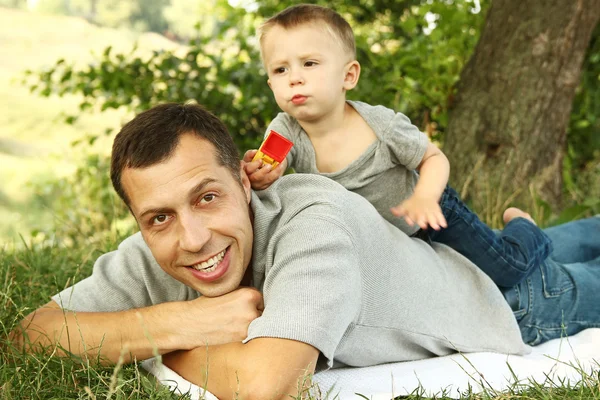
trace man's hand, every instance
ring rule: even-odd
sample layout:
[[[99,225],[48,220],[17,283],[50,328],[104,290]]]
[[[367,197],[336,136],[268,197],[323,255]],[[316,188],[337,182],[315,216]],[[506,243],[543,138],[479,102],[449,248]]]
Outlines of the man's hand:
[[[244,155],[243,159],[244,169],[250,181],[251,185],[254,190],[263,190],[269,187],[274,182],[283,175],[288,165],[287,160],[285,160],[274,168],[269,163],[265,163],[261,160],[252,161],[252,160],[258,150],[248,150]]]
[[[416,223],[423,229],[427,229],[428,225],[435,230],[447,227],[447,223],[438,202],[434,197],[428,196],[423,196],[413,195],[398,206],[391,208],[391,212],[398,217],[403,217],[410,226],[412,226]]]
[[[183,316],[182,331],[187,338],[177,338],[181,345],[175,346],[180,349],[192,349],[199,346],[216,345],[234,342],[240,342],[247,337],[248,327],[253,320],[261,315],[264,308],[263,298],[261,293],[255,289],[242,287],[224,295],[211,298],[203,296],[195,300],[185,303],[187,311]]]

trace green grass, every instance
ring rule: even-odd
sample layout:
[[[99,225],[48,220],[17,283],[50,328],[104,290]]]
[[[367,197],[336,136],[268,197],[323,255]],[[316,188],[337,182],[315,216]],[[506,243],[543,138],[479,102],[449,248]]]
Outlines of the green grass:
[[[67,286],[89,275],[95,260],[99,255],[115,248],[125,234],[105,234],[100,240],[80,242],[78,246],[69,248],[62,245],[60,241],[40,243],[32,238],[18,248],[8,246],[0,252],[0,399],[183,399],[187,397],[171,394],[166,387],[159,385],[135,365],[111,367],[97,365],[96,360],[82,360],[76,357],[61,359],[42,353],[30,355],[24,354],[13,348],[7,336],[21,319],[39,306],[48,302],[50,297]],[[549,381],[544,385],[533,382],[517,383],[503,393],[489,391],[475,394],[468,390],[462,393],[462,399],[600,399],[600,366],[593,375],[581,370],[582,382],[574,386],[558,381]],[[313,388],[310,398],[315,400],[334,399],[333,395],[320,392],[318,388]],[[401,397],[408,399],[426,399],[422,388],[416,388],[410,396]],[[435,398],[448,398],[447,393],[441,392]]]

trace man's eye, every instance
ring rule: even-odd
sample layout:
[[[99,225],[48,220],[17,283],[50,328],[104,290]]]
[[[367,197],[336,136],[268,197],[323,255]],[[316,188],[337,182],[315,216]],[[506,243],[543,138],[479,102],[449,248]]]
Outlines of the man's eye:
[[[216,195],[214,194],[207,194],[203,196],[200,201],[201,204],[206,204],[212,202],[216,197]]]
[[[169,220],[169,216],[162,214],[154,217],[151,221],[152,225],[155,226],[161,225],[165,223]]]

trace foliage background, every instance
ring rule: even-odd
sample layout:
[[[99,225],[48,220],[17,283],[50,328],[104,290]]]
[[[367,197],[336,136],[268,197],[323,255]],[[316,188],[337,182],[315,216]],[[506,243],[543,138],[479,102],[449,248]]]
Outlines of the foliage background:
[[[129,33],[128,40],[95,47],[95,54],[84,59],[68,55],[41,68],[32,68],[22,82],[35,94],[55,100],[68,98],[76,107],[66,107],[58,112],[67,124],[79,128],[83,134],[73,136],[71,154],[77,154],[76,165],[66,176],[54,180],[50,174],[34,176],[29,182],[30,196],[19,204],[51,211],[53,223],[24,225],[28,232],[46,239],[58,234],[76,242],[77,238],[97,235],[116,226],[132,228],[126,211],[115,198],[106,176],[108,147],[119,126],[134,113],[166,101],[197,101],[213,111],[227,124],[241,151],[258,146],[264,130],[278,109],[266,84],[266,76],[259,59],[255,29],[264,18],[294,3],[265,0],[259,2],[215,0],[208,2],[176,0],[137,0],[99,2],[92,0],[38,0],[36,12],[72,15],[85,19],[95,26]],[[436,142],[443,143],[448,108],[452,101],[454,86],[478,39],[489,1],[467,0],[362,0],[350,3],[335,0],[314,2],[333,7],[345,16],[354,27],[362,73],[358,87],[349,94],[350,98],[387,106],[404,113]],[[533,212],[545,224],[600,211],[598,175],[600,171],[600,27],[595,33],[589,49],[573,110],[568,135],[568,154],[564,168],[566,201],[562,210],[552,210],[539,200]],[[157,32],[170,40],[169,45],[142,46],[140,40],[143,31]],[[81,128],[81,120],[100,115],[115,116],[111,126]],[[0,5],[24,8],[26,3],[16,0],[0,0]]]

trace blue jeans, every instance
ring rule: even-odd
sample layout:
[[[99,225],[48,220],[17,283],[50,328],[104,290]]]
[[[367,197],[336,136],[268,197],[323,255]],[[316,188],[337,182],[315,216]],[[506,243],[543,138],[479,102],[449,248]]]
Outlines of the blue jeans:
[[[515,287],[502,290],[518,322],[524,341],[531,345],[536,345],[551,339],[575,334],[587,328],[600,327],[600,215],[592,218],[575,221],[544,230],[554,243],[554,250],[549,259],[536,266],[529,277]]]
[[[511,287],[519,283],[531,273],[533,269],[547,258],[552,251],[552,242],[548,236],[534,224],[523,218],[515,218],[508,223],[502,231],[496,232],[483,223],[460,199],[457,193],[452,188],[447,187],[442,196],[440,203],[443,213],[448,223],[448,227],[439,231],[431,229],[427,231],[430,240],[447,245],[460,253],[476,265],[484,272],[500,287]]]

